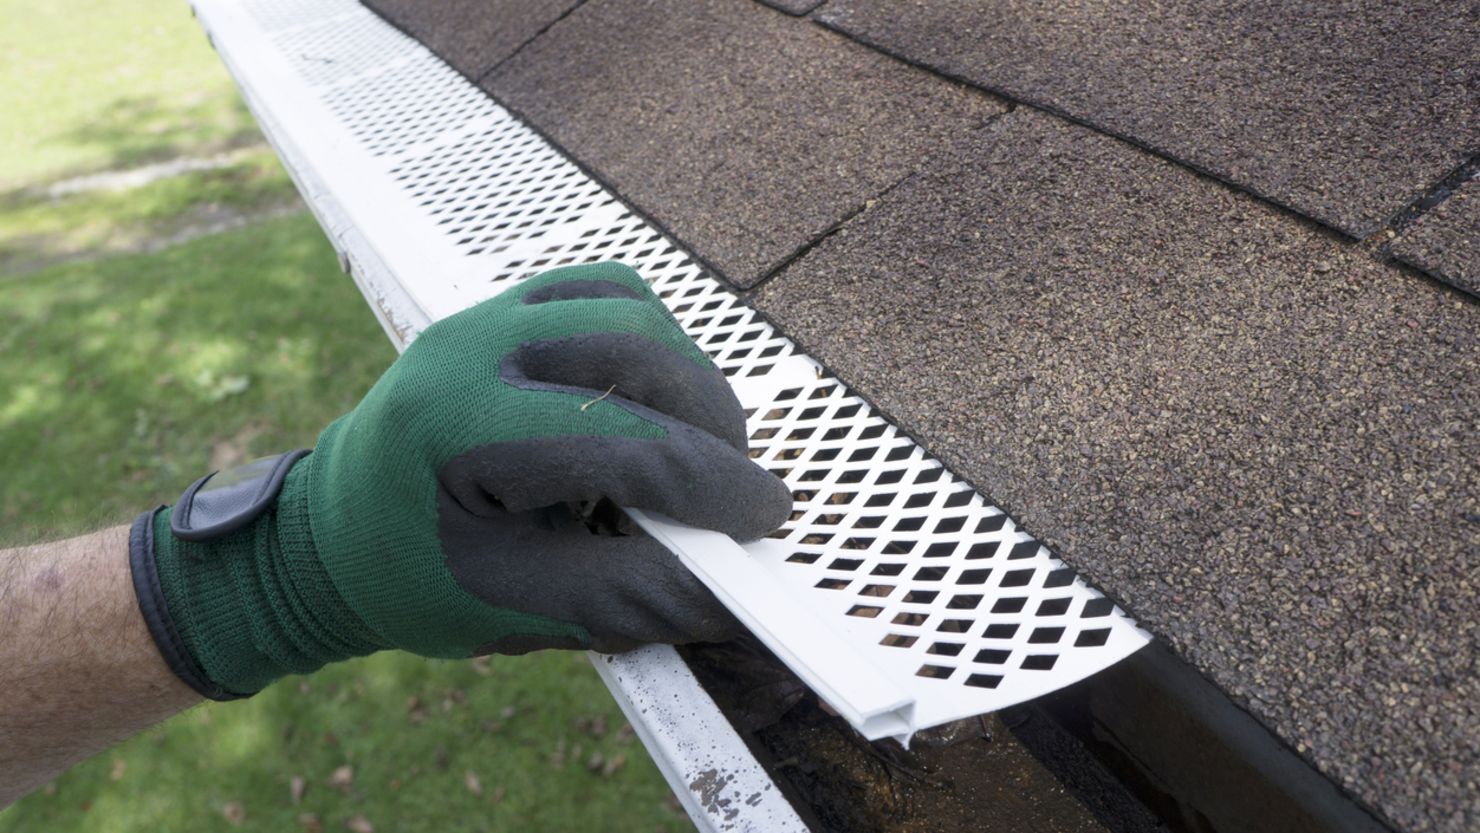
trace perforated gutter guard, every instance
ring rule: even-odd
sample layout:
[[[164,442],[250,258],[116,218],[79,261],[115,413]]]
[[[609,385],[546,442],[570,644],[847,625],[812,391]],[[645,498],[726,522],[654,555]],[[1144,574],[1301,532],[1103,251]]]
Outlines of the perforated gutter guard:
[[[780,334],[665,237],[441,60],[352,0],[195,0],[196,12],[254,113],[393,341],[402,349],[426,324],[490,297],[534,273],[565,263],[615,259],[634,265],[729,378],[748,414],[753,459],[786,479],[796,499],[791,522],[772,538],[746,545],[635,511],[633,517],[678,554],[783,661],[868,738],[907,738],[918,729],[1010,706],[1080,680],[1142,647],[1149,639],[1125,614]],[[805,829],[671,648],[592,658],[696,821],[716,829]],[[659,693],[677,697],[682,714],[654,709]],[[723,771],[725,790],[698,776]]]

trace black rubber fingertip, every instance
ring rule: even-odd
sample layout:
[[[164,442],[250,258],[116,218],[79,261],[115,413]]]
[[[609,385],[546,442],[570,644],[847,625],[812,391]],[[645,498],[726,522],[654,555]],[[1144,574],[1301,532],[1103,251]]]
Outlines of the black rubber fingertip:
[[[782,527],[790,518],[793,507],[792,492],[781,479],[756,465],[758,477],[750,495],[751,509],[742,516],[745,520],[754,523],[741,530],[736,540],[744,541],[757,540]]]

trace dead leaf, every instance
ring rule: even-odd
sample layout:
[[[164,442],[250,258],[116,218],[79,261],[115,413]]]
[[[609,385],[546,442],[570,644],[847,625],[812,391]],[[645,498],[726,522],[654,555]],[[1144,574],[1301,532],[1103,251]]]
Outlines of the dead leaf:
[[[615,734],[615,738],[618,743],[626,745],[632,743],[636,736],[635,730],[630,724],[624,722]]]
[[[321,833],[322,829],[322,824],[318,816],[312,813],[302,813],[297,818],[299,825],[308,833]]]
[[[290,794],[292,803],[295,805],[301,802],[306,790],[307,782],[305,778],[301,776],[295,775],[290,778]]]
[[[348,793],[353,783],[354,775],[354,771],[352,765],[342,765],[334,770],[330,777],[328,782],[331,787],[338,789],[342,792]]]
[[[474,796],[481,796],[483,793],[483,788],[480,780],[477,774],[471,770],[465,771],[464,782],[466,787]]]
[[[489,657],[485,655],[473,658],[471,664],[475,673],[485,677],[490,676],[493,672],[490,663]]]
[[[619,753],[608,759],[601,772],[603,777],[610,778],[625,765],[627,759],[625,753]]]
[[[364,815],[357,815],[345,821],[345,827],[355,833],[374,833],[374,826]]]
[[[604,757],[600,751],[594,751],[588,759],[586,765],[589,772],[596,773],[601,771],[605,763]]]
[[[113,781],[119,781],[125,776],[127,768],[127,764],[125,760],[120,758],[114,758],[112,762],[109,778]]]
[[[223,804],[222,811],[223,817],[230,823],[234,825],[239,825],[246,819],[246,812],[244,804],[238,801],[234,801]]]
[[[600,738],[606,735],[608,728],[605,715],[598,714],[590,716],[578,718],[576,722],[577,730],[594,738]]]
[[[491,800],[495,803],[498,803],[502,801],[505,795],[505,787],[501,785],[495,788],[491,796]]]

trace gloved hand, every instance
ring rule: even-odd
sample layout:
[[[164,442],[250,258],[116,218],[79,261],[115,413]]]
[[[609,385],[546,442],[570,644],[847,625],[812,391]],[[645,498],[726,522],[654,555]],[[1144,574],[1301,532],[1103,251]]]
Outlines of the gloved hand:
[[[135,525],[130,557],[141,608],[165,659],[187,683],[216,700],[252,694],[284,674],[309,672],[328,662],[393,647],[439,658],[560,647],[620,651],[647,642],[712,641],[730,637],[739,625],[666,548],[644,535],[620,537],[594,535],[578,513],[599,501],[647,509],[745,540],[760,537],[785,521],[792,503],[785,484],[748,460],[744,415],[726,381],[634,271],[617,263],[605,263],[550,271],[426,329],[352,411],[325,428],[312,452],[295,452],[201,479],[172,507],[145,513]]]

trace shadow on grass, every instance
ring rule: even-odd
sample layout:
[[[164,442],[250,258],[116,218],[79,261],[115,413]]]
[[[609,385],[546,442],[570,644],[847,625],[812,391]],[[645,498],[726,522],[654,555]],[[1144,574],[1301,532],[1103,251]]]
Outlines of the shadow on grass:
[[[0,196],[0,210],[38,194],[44,194],[48,184],[80,175],[131,168],[185,156],[205,156],[264,142],[253,117],[238,97],[204,93],[167,101],[153,96],[131,96],[111,100],[78,124],[45,137],[46,144],[83,149],[91,161],[77,169],[47,177],[47,182],[31,182],[6,189]]]
[[[0,537],[12,541],[79,532],[102,523],[120,523],[152,504],[169,500],[206,469],[221,443],[240,443],[250,427],[249,451],[258,453],[313,444],[318,429],[352,406],[395,356],[311,219],[300,215],[206,238],[159,252],[55,267],[0,286],[0,458],[7,461],[7,478],[0,482]]]
[[[302,206],[286,174],[269,148],[257,146],[199,161],[197,170],[153,173],[161,178],[121,187],[99,187],[49,195],[40,187],[0,195],[0,283],[55,263],[129,252],[154,251],[186,238],[245,224],[246,220],[284,214]]]

